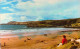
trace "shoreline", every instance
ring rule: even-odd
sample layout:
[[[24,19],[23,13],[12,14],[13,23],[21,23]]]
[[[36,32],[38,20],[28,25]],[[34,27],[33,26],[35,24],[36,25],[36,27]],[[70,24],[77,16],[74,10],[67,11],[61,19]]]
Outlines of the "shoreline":
[[[60,43],[62,39],[62,35],[54,34],[44,34],[42,35],[38,35],[28,36],[20,37],[16,36],[18,37],[6,38],[2,38],[0,39],[1,41],[1,48],[4,49],[48,49],[46,48],[50,49],[51,47],[55,48],[57,45],[58,44]],[[67,37],[68,40],[72,38],[71,36],[70,38],[71,35],[64,33]],[[75,32],[77,31],[73,31],[73,33]]]
[[[24,25],[29,28],[54,28],[52,27],[57,28],[80,28],[79,26],[77,27],[71,27],[59,26],[27,26],[27,24],[0,24],[1,25]]]
[[[44,34],[58,34],[59,32],[73,32],[73,31],[80,31],[80,29],[69,29],[69,30],[51,30],[51,31],[49,31],[47,30],[48,33],[44,33],[44,34],[38,34],[38,35],[44,35]],[[0,35],[0,36],[8,36],[8,37],[6,37],[6,38],[17,37],[18,35],[22,35],[22,38],[23,36],[34,36],[37,35],[37,34],[33,35],[32,34],[27,34],[27,33],[19,33],[19,34],[5,34],[5,35]],[[30,32],[30,33],[35,33],[35,32]],[[10,37],[10,36],[12,36]],[[5,38],[5,37],[4,38]]]

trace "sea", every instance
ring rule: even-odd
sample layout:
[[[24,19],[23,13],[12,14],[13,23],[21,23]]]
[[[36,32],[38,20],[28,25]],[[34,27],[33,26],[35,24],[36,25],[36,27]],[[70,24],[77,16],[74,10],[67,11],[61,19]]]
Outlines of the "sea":
[[[55,33],[59,31],[63,31],[66,30],[64,31],[69,30],[74,30],[76,28],[53,28],[55,27],[49,28],[30,28],[25,25],[0,25],[0,38],[6,38],[20,36],[18,37],[25,36],[37,35],[44,34]],[[51,32],[52,31],[54,32]]]

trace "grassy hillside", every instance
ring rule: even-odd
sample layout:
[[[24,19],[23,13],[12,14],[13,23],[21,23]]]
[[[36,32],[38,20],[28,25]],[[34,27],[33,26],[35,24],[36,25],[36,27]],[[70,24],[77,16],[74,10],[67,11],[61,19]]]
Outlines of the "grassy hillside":
[[[38,21],[34,21],[22,22],[18,22],[12,21],[6,24],[10,24],[11,26],[11,24],[16,25],[27,25],[29,27],[80,27],[80,18],[75,18],[77,19],[70,19],[58,20],[48,20]]]

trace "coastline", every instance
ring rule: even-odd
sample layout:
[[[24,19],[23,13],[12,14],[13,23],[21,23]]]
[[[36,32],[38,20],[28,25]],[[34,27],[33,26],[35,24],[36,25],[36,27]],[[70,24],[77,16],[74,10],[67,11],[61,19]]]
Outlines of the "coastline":
[[[3,34],[2,35],[0,34],[0,36],[17,36],[17,35],[23,35],[23,36],[34,36],[34,35],[43,35],[43,34],[57,34],[61,32],[73,32],[73,31],[80,31],[80,29],[63,29],[63,30],[62,29],[61,30],[45,30],[44,32],[46,32],[42,34],[38,34],[36,31],[35,32],[29,32],[27,33],[26,31],[25,33],[17,33],[17,34]],[[34,33],[37,33],[37,34],[34,34]],[[12,33],[12,32],[11,32]],[[47,33],[46,33],[47,32]]]
[[[1,38],[1,48],[4,49],[48,49],[56,47],[58,43],[59,44],[60,43],[62,39],[62,35],[65,34],[66,35],[68,40],[72,38],[73,37],[69,37],[72,36],[67,33],[64,33],[60,35],[56,33],[57,34],[50,34],[36,35],[29,36],[17,37],[19,36],[8,38]],[[71,34],[75,32],[76,32],[80,31],[80,30],[70,30],[66,31],[59,31],[60,33],[63,32],[73,32]]]

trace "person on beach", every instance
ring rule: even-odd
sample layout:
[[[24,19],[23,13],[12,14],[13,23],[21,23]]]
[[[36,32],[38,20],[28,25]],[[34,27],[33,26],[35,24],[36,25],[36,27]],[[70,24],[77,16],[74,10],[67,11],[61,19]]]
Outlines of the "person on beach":
[[[67,40],[65,35],[63,35],[62,44],[63,45],[67,43]]]
[[[67,40],[65,35],[63,35],[62,43],[61,43],[56,47],[58,47],[67,43]]]

